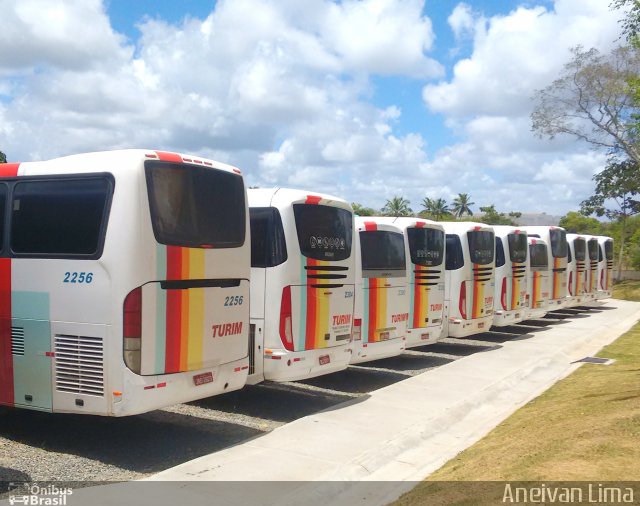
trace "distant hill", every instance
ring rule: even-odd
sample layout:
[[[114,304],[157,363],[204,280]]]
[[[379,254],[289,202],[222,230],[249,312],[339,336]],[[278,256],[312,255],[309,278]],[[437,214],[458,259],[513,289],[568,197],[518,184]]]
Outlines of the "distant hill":
[[[562,216],[556,216],[547,214],[543,212],[544,213],[522,213],[521,217],[514,219],[517,225],[523,226],[527,225],[534,226],[558,226]],[[473,217],[470,218],[470,221],[482,217],[484,213],[474,213]]]

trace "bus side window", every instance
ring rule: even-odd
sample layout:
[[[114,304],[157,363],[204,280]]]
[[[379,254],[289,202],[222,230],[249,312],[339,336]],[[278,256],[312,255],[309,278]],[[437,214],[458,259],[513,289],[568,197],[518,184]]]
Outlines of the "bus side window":
[[[496,263],[495,268],[504,266],[505,262],[505,256],[504,249],[502,241],[502,239],[498,237],[495,238],[496,246]]]
[[[101,255],[113,183],[109,177],[100,177],[23,180],[15,183],[12,194],[12,207],[10,247],[13,255],[55,257],[97,258]]]
[[[567,249],[568,259],[568,263],[571,263],[573,261],[572,258],[571,248],[570,248],[568,244]]]
[[[261,208],[250,208],[251,250],[251,266],[258,268],[272,267],[284,263],[287,259],[287,252],[283,226],[279,211],[275,208],[271,207],[263,207]]]
[[[460,239],[458,235],[454,234],[446,234],[446,255],[445,270],[456,270],[464,266],[464,259]]]
[[[599,244],[598,247],[598,260],[599,262],[603,261],[604,258],[602,248]]]
[[[0,184],[0,251],[4,250],[4,242],[5,220],[5,214],[7,194],[7,185],[3,184]]]

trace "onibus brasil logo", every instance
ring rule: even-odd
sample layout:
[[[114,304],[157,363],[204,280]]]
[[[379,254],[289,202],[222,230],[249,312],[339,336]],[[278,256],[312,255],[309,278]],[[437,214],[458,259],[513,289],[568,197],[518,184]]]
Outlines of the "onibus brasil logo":
[[[67,503],[67,497],[73,493],[72,488],[68,487],[61,487],[54,484],[42,485],[35,483],[22,483],[22,489],[16,489],[15,493],[9,495],[9,501],[10,505],[51,506],[65,506]]]

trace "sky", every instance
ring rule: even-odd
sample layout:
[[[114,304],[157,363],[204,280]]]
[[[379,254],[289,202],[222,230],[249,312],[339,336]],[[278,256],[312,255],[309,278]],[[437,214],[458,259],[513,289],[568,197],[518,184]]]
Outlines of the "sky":
[[[532,95],[556,79],[577,44],[607,52],[619,43],[619,12],[609,10],[607,0],[483,0],[463,2],[437,0],[0,0],[0,148],[10,161],[42,160],[83,152],[131,148],[168,150],[207,157],[242,168],[249,186],[283,186],[327,193],[379,210],[393,196],[407,197],[416,213],[426,197],[452,201],[458,193],[469,193],[475,207],[494,204],[499,211],[542,212],[559,216],[576,209],[593,192],[593,175],[604,168],[606,154],[570,137],[540,139],[531,134]]]

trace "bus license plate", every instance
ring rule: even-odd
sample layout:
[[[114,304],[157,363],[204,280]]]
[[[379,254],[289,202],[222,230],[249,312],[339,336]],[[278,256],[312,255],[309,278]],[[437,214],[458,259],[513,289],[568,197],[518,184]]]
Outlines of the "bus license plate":
[[[381,332],[380,335],[380,340],[388,340],[390,336],[389,332]]]
[[[199,375],[194,375],[193,378],[195,386],[199,386],[205,384],[213,382],[214,378],[213,377],[213,373],[211,372],[206,372],[208,373],[197,374]]]
[[[319,364],[321,365],[325,365],[330,363],[330,356],[328,355],[323,355],[319,357]]]
[[[479,329],[484,328],[485,323],[484,322],[480,322],[478,325],[478,327]]]

